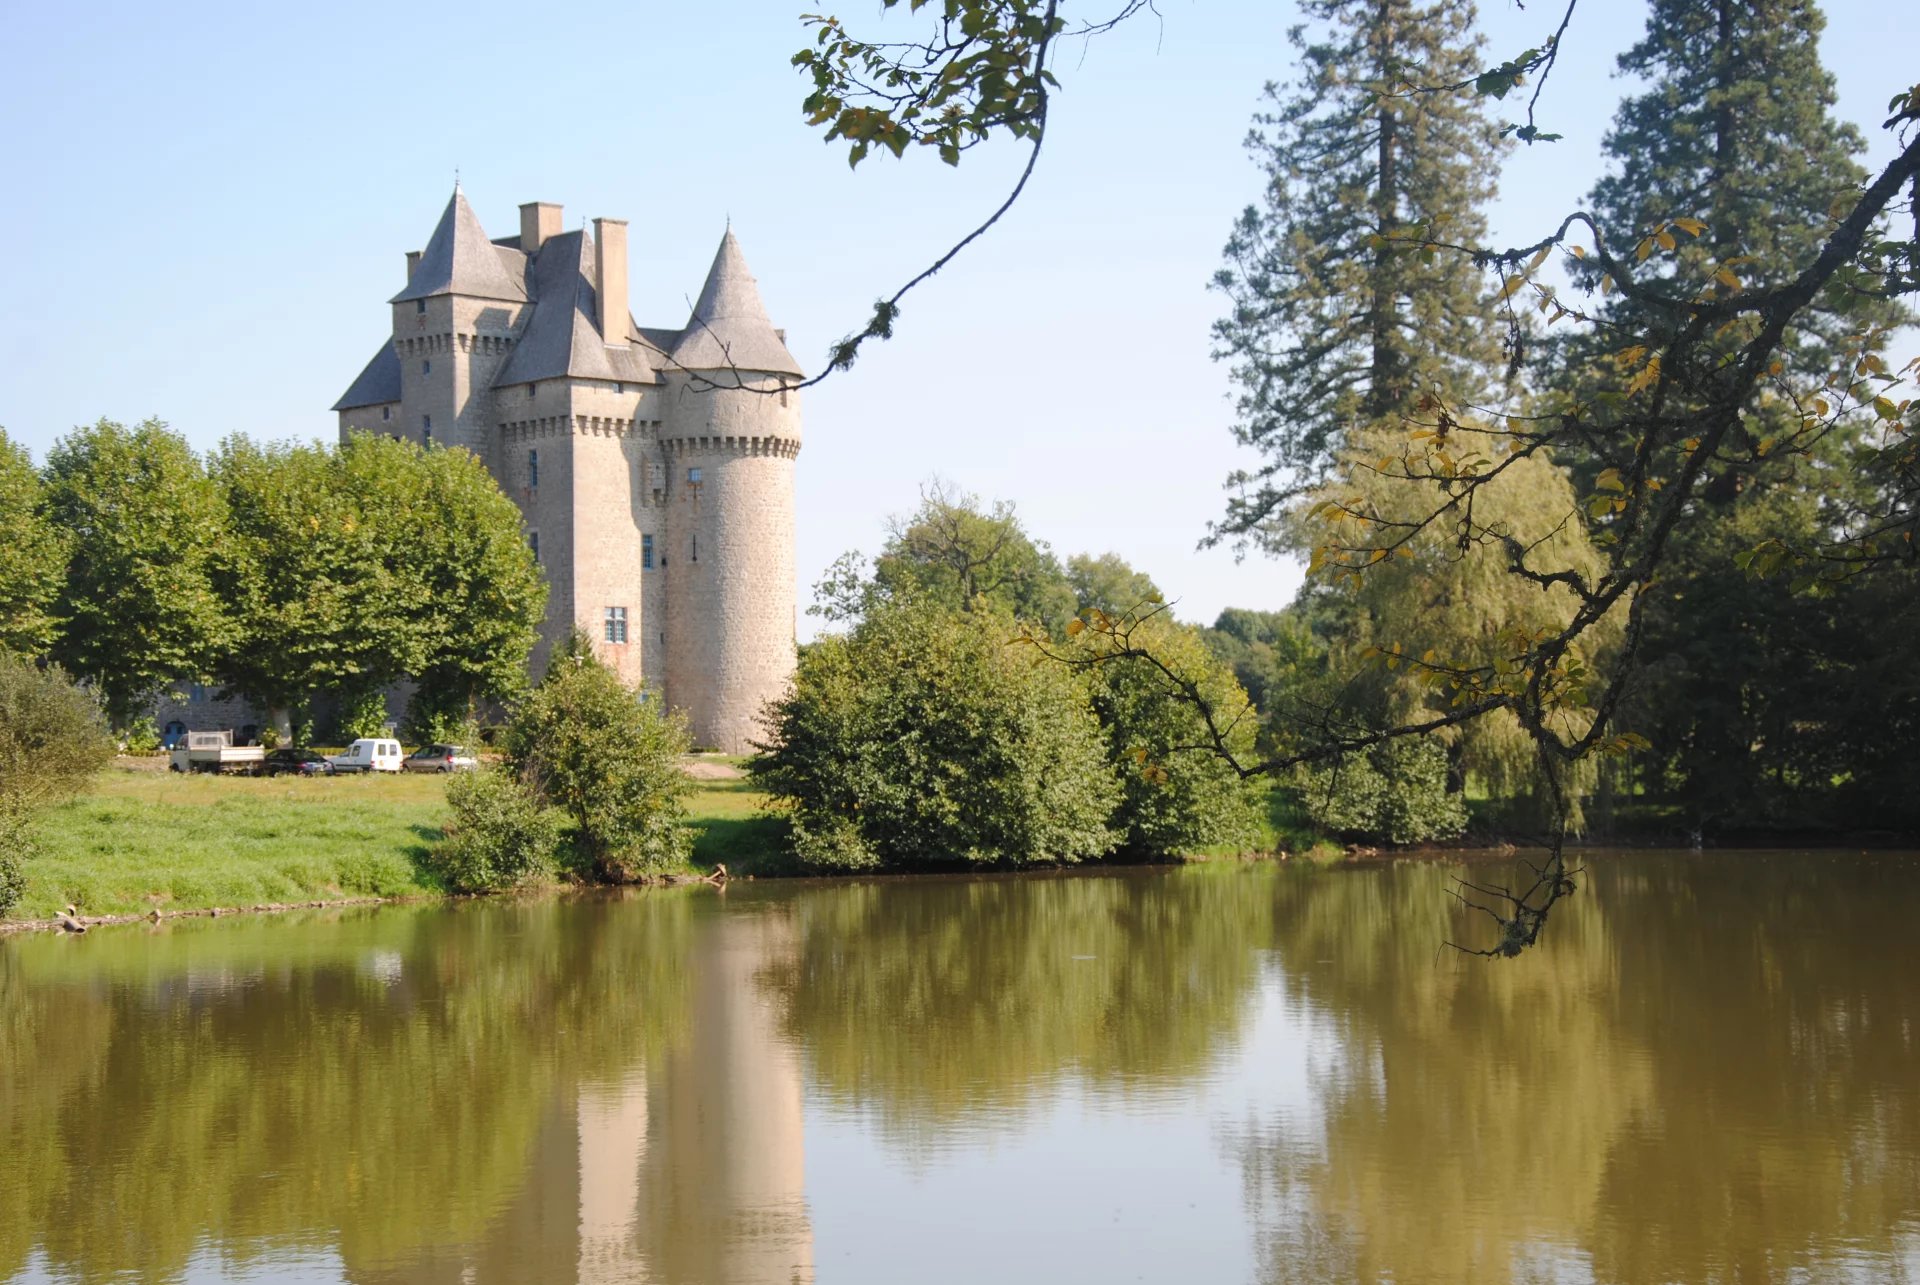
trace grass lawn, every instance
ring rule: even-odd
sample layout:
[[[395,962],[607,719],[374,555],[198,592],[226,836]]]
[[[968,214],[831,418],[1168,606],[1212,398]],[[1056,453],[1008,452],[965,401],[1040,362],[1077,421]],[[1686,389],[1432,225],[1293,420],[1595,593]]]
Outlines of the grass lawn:
[[[144,913],[153,908],[178,910],[371,897],[437,896],[444,890],[417,864],[445,820],[444,777],[424,775],[257,779],[191,775],[115,767],[103,772],[84,796],[47,812],[39,829],[38,854],[26,863],[27,891],[10,917],[42,920],[72,901],[87,915]],[[694,864],[704,870],[724,861],[735,874],[765,869],[773,859],[774,823],[758,815],[764,797],[741,780],[697,782],[688,804],[696,835]]]
[[[780,821],[765,814],[767,796],[746,780],[700,781],[688,805],[697,832],[691,861],[703,873],[711,872],[716,863],[724,863],[733,875],[770,875],[790,872],[780,835]]]

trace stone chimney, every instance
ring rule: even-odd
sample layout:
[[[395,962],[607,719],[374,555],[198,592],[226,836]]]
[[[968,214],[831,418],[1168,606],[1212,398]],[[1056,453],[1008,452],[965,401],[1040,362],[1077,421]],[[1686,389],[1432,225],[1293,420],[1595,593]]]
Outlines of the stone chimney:
[[[406,252],[406,284],[410,284],[424,251],[416,250]]]
[[[598,249],[595,286],[599,309],[599,327],[605,343],[625,345],[629,340],[628,271],[627,224],[625,220],[597,218],[593,222]]]
[[[562,206],[558,204],[538,202],[520,205],[521,226],[519,247],[522,252],[530,256],[536,253],[547,241],[562,232]]]

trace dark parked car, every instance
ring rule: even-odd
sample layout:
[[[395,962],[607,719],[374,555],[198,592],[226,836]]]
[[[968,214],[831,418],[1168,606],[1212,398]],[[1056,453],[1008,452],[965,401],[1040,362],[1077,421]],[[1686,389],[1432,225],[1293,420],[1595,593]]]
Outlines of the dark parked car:
[[[308,749],[283,748],[272,751],[265,757],[264,770],[267,775],[297,774],[302,776],[334,774],[333,766],[325,756]]]

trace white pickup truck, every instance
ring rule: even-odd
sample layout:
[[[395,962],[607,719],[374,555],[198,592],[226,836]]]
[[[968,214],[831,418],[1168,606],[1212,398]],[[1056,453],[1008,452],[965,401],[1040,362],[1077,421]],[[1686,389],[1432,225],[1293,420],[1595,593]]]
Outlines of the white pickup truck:
[[[170,769],[176,772],[239,772],[258,775],[264,768],[266,752],[263,746],[234,746],[232,731],[188,732],[171,752]]]

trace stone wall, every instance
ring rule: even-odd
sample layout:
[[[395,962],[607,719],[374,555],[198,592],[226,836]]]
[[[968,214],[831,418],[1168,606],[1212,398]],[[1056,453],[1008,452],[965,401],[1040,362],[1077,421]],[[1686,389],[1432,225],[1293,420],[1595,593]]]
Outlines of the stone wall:
[[[795,664],[794,461],[800,447],[798,394],[701,389],[684,375],[671,380],[672,410],[661,438],[670,487],[667,527],[667,700],[688,713],[696,747],[747,753],[762,734],[760,716],[763,704],[784,694]]]

